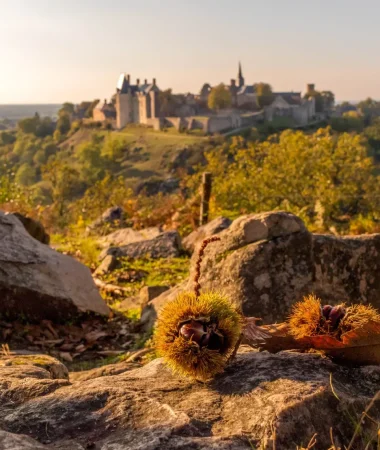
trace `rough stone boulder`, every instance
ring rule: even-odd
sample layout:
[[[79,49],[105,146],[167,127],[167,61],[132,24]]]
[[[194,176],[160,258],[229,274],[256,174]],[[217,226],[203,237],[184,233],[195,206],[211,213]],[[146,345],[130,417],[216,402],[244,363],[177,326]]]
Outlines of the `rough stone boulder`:
[[[0,367],[0,397],[3,401],[0,412],[0,449],[10,449],[3,442],[19,443],[19,448],[122,450],[164,450],[184,449],[207,450],[216,449],[241,450],[253,448],[291,450],[305,446],[317,432],[315,450],[325,450],[331,446],[330,427],[336,447],[345,448],[350,442],[361,414],[378,390],[380,382],[380,367],[347,368],[337,365],[318,355],[286,352],[275,355],[244,350],[225,372],[209,383],[200,383],[176,376],[158,359],[145,366],[116,375],[74,382],[70,385],[66,380],[52,380],[46,371],[28,366],[18,366],[16,376],[10,378],[9,367]],[[377,443],[377,426],[369,419],[365,419],[354,448],[361,448],[360,443],[372,438]],[[380,422],[380,399],[374,402],[369,414],[375,422]],[[24,370],[24,379],[19,373]]]
[[[9,367],[13,366],[13,367],[22,365],[38,367],[44,369],[49,372],[52,379],[69,379],[69,373],[65,365],[60,362],[56,359],[47,355],[11,354],[9,355],[0,356],[0,366]]]
[[[145,240],[118,247],[111,247],[104,250],[101,254],[100,259],[104,259],[107,255],[111,255],[117,258],[123,257],[138,258],[148,257],[156,259],[157,258],[163,258],[176,257],[180,256],[182,249],[181,239],[177,231],[169,231],[168,232],[164,232],[152,239]]]
[[[117,224],[122,225],[124,222],[124,211],[122,207],[118,206],[114,206],[109,208],[100,216],[92,223],[86,228],[86,233],[90,233],[99,229],[107,225],[113,225]]]
[[[44,226],[38,221],[34,219],[25,216],[19,213],[12,213],[16,217],[21,221],[25,228],[28,233],[34,238],[44,244],[49,244],[50,240],[50,237],[48,233],[46,233]]]
[[[161,294],[146,303],[141,305],[142,307],[141,315],[140,319],[140,323],[144,331],[149,332],[153,328],[158,316],[159,312],[164,305],[169,301],[175,298],[177,294],[182,292],[187,289],[188,285],[188,281],[186,281],[178,285],[177,285],[170,289],[165,291]]]
[[[111,233],[104,237],[99,240],[100,244],[105,247],[114,246],[123,246],[127,245],[131,243],[152,239],[156,237],[163,232],[159,227],[152,227],[145,229],[139,230],[135,230],[131,228],[124,228]]]
[[[267,323],[284,320],[288,315],[292,305],[305,295],[314,293],[327,302],[336,304],[342,301],[369,304],[380,309],[380,234],[360,236],[339,237],[327,235],[314,235],[307,230],[301,219],[292,214],[284,212],[269,212],[261,214],[243,216],[235,220],[229,228],[218,234],[222,241],[212,243],[206,248],[201,270],[201,285],[203,290],[220,290],[227,294],[231,300],[240,306],[245,315],[260,317]],[[149,312],[150,323],[162,306],[181,291],[192,290],[197,254],[192,257],[189,282],[181,285],[174,290],[165,293],[148,304],[142,316],[147,321]]]
[[[105,315],[109,314],[109,309],[101,297],[93,281],[89,269],[69,256],[60,254],[47,246],[40,243],[29,235],[20,221],[14,215],[6,215],[0,211],[0,315],[5,315],[10,318],[26,317],[30,320],[50,319],[55,320],[66,320],[82,312],[93,312]]]
[[[219,233],[224,230],[228,228],[231,224],[231,220],[227,218],[223,217],[218,217],[205,225],[200,227],[192,232],[188,236],[183,239],[183,246],[186,251],[193,253],[197,245],[201,243],[204,239],[212,236]]]

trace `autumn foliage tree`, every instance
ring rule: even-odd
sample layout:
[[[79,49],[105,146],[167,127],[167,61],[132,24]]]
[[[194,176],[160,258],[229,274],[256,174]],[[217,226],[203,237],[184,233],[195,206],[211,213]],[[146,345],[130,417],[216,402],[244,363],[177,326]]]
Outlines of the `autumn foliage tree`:
[[[214,215],[225,215],[234,218],[242,214],[279,209],[287,210],[299,215],[310,225],[315,221],[318,215],[322,217],[322,221],[327,228],[336,220],[355,217],[361,214],[375,217],[380,206],[380,179],[374,172],[373,160],[369,157],[361,136],[344,133],[338,136],[334,135],[328,127],[311,134],[288,130],[263,142],[246,142],[240,138],[235,138],[228,147],[215,149],[207,153],[208,165],[207,170],[213,173],[213,192],[212,211]]]
[[[259,106],[262,107],[270,105],[273,102],[274,98],[272,87],[267,83],[261,82],[254,85],[255,90],[257,95]]]
[[[226,86],[222,83],[212,89],[209,95],[208,100],[208,106],[210,109],[219,111],[230,107],[232,103],[232,97],[230,92]]]

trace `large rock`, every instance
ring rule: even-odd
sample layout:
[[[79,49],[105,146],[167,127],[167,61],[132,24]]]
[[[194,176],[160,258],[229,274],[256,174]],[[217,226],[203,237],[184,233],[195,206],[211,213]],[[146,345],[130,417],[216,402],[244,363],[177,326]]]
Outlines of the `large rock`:
[[[24,317],[30,320],[50,319],[59,321],[68,319],[82,312],[93,312],[105,315],[109,315],[109,309],[101,297],[93,281],[89,269],[69,256],[63,255],[40,243],[29,235],[20,221],[14,215],[6,215],[0,211],[0,313],[12,318]]]
[[[188,282],[186,281],[169,289],[165,291],[153,299],[144,304],[141,305],[142,307],[140,322],[143,330],[147,332],[151,331],[154,326],[158,316],[159,312],[164,305],[169,301],[173,299],[180,293],[187,289]]]
[[[201,268],[201,285],[203,290],[220,290],[227,294],[231,300],[241,307],[245,315],[260,317],[266,322],[283,321],[288,315],[292,305],[305,295],[314,293],[328,303],[352,302],[370,304],[380,309],[380,278],[378,274],[380,267],[380,234],[351,237],[341,237],[322,235],[314,235],[308,232],[301,219],[292,214],[284,212],[270,212],[261,214],[243,216],[235,220],[229,228],[218,234],[222,241],[211,243],[206,249]],[[189,282],[151,301],[142,316],[146,317],[149,313],[150,323],[161,307],[181,291],[193,289],[193,281],[197,256],[193,254]]]
[[[161,295],[163,293],[171,289],[167,286],[155,285],[157,286],[146,286],[141,289],[139,294],[142,307],[143,306],[144,306],[154,299]]]
[[[185,250],[191,253],[195,250],[196,246],[198,245],[205,239],[219,233],[224,230],[228,228],[231,224],[231,220],[227,218],[223,217],[219,217],[204,225],[195,230],[183,239],[182,243]]]
[[[112,255],[118,258],[120,257],[141,258],[146,257],[155,258],[167,258],[180,256],[182,249],[181,240],[177,231],[170,231],[168,232],[164,232],[152,239],[136,242],[124,246],[116,247],[111,247],[103,251],[100,257],[101,259],[108,255]]]
[[[44,226],[40,222],[36,220],[16,212],[12,214],[20,220],[24,226],[27,232],[34,238],[44,244],[49,244],[50,240],[50,236],[45,230]]]
[[[107,229],[107,226],[122,226],[124,223],[124,211],[122,207],[118,206],[113,206],[104,211],[101,216],[100,216],[92,223],[86,228],[86,232],[89,233],[99,230],[102,231],[103,227]]]
[[[70,385],[52,386],[50,391],[46,388],[57,381],[30,371],[29,366],[19,366],[17,370],[25,370],[25,378],[13,377],[13,388],[26,393],[25,397],[8,396],[9,372],[3,373],[6,368],[0,367],[1,396],[12,399],[0,408],[0,442],[17,442],[17,434],[20,441],[45,443],[47,449],[67,447],[69,441],[74,449],[83,447],[101,450],[167,450],[182,449],[209,450],[213,449],[240,450],[256,448],[290,450],[306,446],[315,432],[317,441],[316,450],[325,450],[331,446],[330,427],[337,447],[346,448],[351,439],[361,414],[380,386],[380,367],[347,368],[339,366],[316,354],[281,353],[276,355],[243,350],[232,365],[212,382],[204,384],[176,376],[158,359],[143,367],[115,375],[75,382]],[[362,436],[371,437],[376,441],[377,427],[372,421],[380,422],[380,400],[376,400],[370,411],[371,418],[362,422],[362,430],[354,448],[361,448]]]
[[[124,246],[136,242],[153,239],[163,232],[159,227],[152,227],[145,229],[139,230],[135,230],[132,228],[124,228],[116,231],[104,237],[99,240],[100,244],[105,247],[114,246]]]
[[[13,366],[28,365],[38,367],[44,369],[49,372],[52,379],[69,379],[69,373],[65,365],[60,362],[56,359],[50,356],[46,355],[30,355],[13,354],[9,355],[0,356],[0,366],[8,367]]]

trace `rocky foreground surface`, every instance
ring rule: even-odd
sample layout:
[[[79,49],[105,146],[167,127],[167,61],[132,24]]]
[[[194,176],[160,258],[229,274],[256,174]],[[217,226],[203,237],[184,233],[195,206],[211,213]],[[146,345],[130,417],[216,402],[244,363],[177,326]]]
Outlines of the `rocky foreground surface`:
[[[123,366],[125,372],[109,376],[100,376],[101,372],[95,371],[84,381],[68,381],[66,371],[61,369],[59,363],[24,360],[14,364],[8,359],[0,369],[0,449],[121,450],[192,449],[272,449],[274,441],[277,449],[287,450],[305,447],[315,433],[317,441],[315,449],[326,449],[331,446],[330,427],[337,447],[348,445],[360,415],[380,387],[380,367],[347,368],[337,365],[317,354],[282,353],[274,355],[244,349],[230,367],[212,382],[204,384],[175,376],[166,368],[161,359],[157,359],[143,367],[129,370],[128,364]],[[361,449],[363,443],[376,436],[376,425],[367,418],[353,448]],[[380,421],[380,400],[371,409],[372,420]]]

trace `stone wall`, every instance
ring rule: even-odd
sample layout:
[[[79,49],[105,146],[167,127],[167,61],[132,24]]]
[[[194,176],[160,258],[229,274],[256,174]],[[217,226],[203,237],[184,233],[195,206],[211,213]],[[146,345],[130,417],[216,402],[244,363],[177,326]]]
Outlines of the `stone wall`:
[[[232,116],[224,116],[217,117],[219,116],[214,116],[209,119],[208,126],[208,133],[214,134],[234,128],[234,121]]]
[[[273,104],[264,108],[264,112],[265,120],[269,121],[273,121],[277,117],[288,117],[294,119],[294,120],[298,126],[304,126],[313,121],[315,116],[315,99],[304,100],[301,105],[289,105],[280,97],[275,100]]]
[[[183,117],[166,117],[156,121],[148,119],[145,123],[152,126],[157,130],[161,130],[166,127],[174,127],[177,131],[186,130],[196,130],[198,129],[211,134],[219,133],[237,128],[254,126],[260,121],[264,120],[264,113],[262,112],[242,116],[234,111],[226,111],[214,116],[204,117],[197,116]]]

